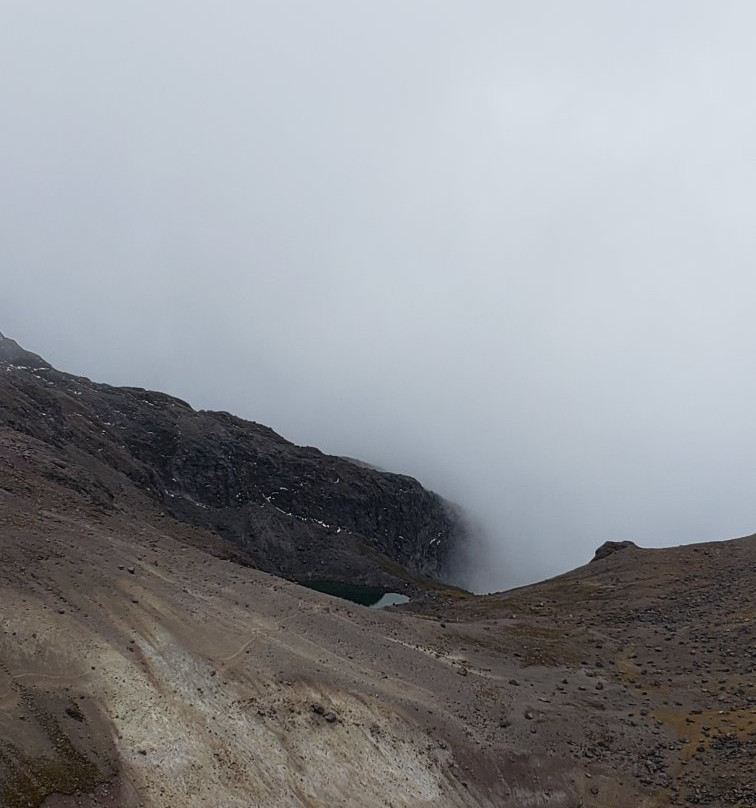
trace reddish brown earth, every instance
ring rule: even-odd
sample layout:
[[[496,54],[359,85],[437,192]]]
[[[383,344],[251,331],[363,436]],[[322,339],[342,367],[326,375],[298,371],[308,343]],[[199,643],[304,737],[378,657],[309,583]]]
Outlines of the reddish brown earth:
[[[340,601],[229,560],[228,545],[219,535],[168,516],[155,500],[135,486],[108,482],[115,500],[106,507],[70,484],[71,466],[63,470],[47,442],[0,424],[0,804],[3,808],[97,806],[127,808],[374,807],[463,806],[597,808],[679,805],[756,805],[755,579],[756,538],[659,550],[621,549],[559,578],[498,595],[475,597],[441,585],[407,607],[380,612]]]

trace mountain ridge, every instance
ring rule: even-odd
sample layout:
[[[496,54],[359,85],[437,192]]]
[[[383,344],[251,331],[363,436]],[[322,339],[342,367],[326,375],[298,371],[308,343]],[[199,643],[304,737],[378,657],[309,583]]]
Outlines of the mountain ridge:
[[[164,511],[176,519],[214,531],[234,545],[256,567],[294,578],[322,577],[383,586],[413,587],[412,576],[439,580],[448,577],[455,546],[465,539],[460,511],[408,476],[392,474],[290,442],[268,427],[221,411],[194,410],[187,402],[167,394],[134,387],[114,387],[61,372],[5,336],[0,338],[0,423],[54,447],[68,467],[68,478],[77,477],[98,507],[114,507],[125,485],[136,485]],[[408,576],[396,576],[395,563],[407,570]]]

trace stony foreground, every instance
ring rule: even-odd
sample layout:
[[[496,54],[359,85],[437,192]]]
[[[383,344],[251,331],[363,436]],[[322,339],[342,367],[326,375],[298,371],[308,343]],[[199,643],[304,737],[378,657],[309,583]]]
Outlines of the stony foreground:
[[[115,512],[103,512],[55,480],[37,475],[44,447],[5,430],[0,444],[0,805],[161,807],[338,806],[557,806],[756,805],[756,723],[754,605],[755,539],[656,551],[627,548],[554,580],[499,595],[477,598],[442,589],[413,608],[379,612],[340,601],[223,559],[220,539],[160,514],[148,498],[123,500]]]

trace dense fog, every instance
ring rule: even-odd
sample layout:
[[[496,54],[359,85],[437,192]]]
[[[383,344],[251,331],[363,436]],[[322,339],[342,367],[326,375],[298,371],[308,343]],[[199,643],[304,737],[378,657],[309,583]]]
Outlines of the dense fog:
[[[0,11],[0,143],[0,329],[60,368],[104,381],[157,388],[188,399],[195,407],[224,409],[271,426],[292,440],[413,475],[466,509],[479,537],[459,579],[480,591],[515,585],[583,564],[605,539],[630,539],[648,547],[730,537],[756,531],[754,451],[756,249],[755,6],[744,2],[390,2],[228,2],[32,3],[10,1]]]

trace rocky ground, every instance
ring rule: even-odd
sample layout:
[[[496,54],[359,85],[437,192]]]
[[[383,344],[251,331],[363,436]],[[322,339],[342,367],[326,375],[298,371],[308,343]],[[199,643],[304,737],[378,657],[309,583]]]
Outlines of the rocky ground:
[[[607,545],[587,566],[542,583],[483,598],[416,578],[410,605],[379,612],[329,597],[251,567],[222,533],[166,510],[163,500],[67,443],[63,447],[6,421],[0,425],[0,807],[161,808],[354,808],[482,807],[637,808],[672,805],[756,806],[755,586],[756,538],[659,550]],[[98,484],[113,496],[95,496]]]
[[[380,612],[340,601],[219,557],[217,537],[161,514],[148,500],[128,502],[118,514],[104,513],[54,480],[34,477],[36,447],[5,431],[0,444],[0,806],[367,806],[559,806],[756,805],[753,599],[756,538],[663,550],[623,549],[560,578],[499,595],[475,597],[438,589],[413,607]]]
[[[617,772],[628,772],[640,785],[654,793],[659,804],[756,805],[756,626],[756,536],[736,540],[656,550],[626,548],[558,578],[507,593],[471,600],[453,609],[455,619],[478,635],[489,619],[501,627],[501,615],[510,612],[509,630],[495,639],[495,648],[504,655],[514,654],[531,666],[550,665],[573,667],[594,681],[577,692],[594,696],[589,706],[598,710],[597,721],[604,728],[568,742],[574,757],[611,766]],[[620,710],[610,717],[607,687],[611,682]],[[651,731],[651,743],[633,744],[640,727]]]

